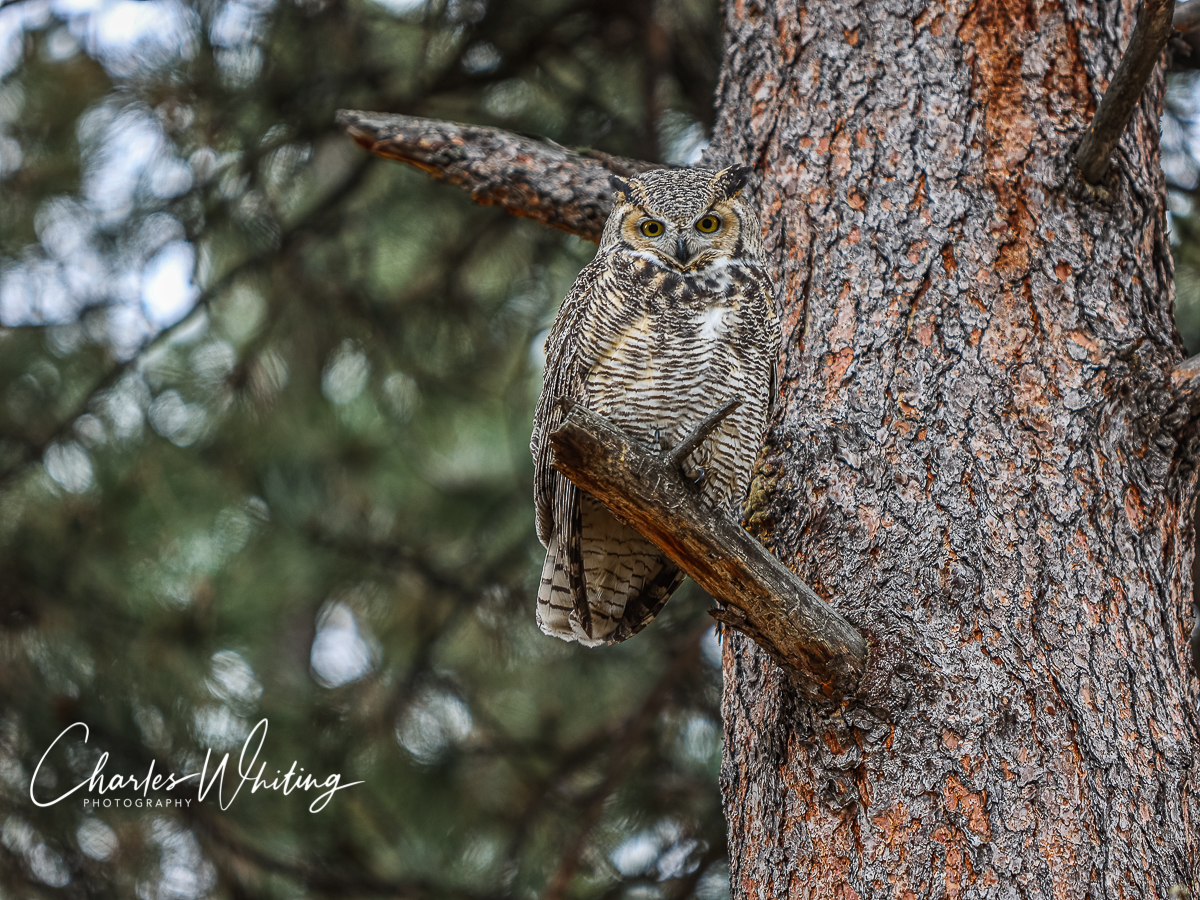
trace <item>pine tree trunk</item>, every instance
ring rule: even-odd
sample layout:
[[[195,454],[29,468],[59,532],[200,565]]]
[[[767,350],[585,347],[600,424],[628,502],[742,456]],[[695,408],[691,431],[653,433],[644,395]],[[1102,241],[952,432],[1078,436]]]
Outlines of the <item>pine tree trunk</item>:
[[[764,652],[736,633],[725,644],[726,749],[722,783],[729,826],[734,897],[969,897],[1152,898],[1197,881],[1196,680],[1188,671],[1195,449],[1189,411],[1171,395],[1170,372],[1182,354],[1172,322],[1172,278],[1158,140],[1161,76],[1156,75],[1118,149],[1109,199],[1085,197],[1067,159],[1116,66],[1135,19],[1135,3],[899,2],[864,4],[840,0],[801,4],[730,2],[712,162],[753,162],[763,174],[761,200],[784,325],[781,392],[748,506],[748,526],[775,553],[875,638],[876,661],[893,673],[873,701],[821,707],[799,699]]]

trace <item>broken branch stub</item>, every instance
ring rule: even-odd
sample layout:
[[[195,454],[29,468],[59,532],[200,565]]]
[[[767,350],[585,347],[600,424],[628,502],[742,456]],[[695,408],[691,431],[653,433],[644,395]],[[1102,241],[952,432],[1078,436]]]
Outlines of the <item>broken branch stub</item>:
[[[707,505],[697,490],[686,483],[669,451],[659,454],[627,435],[606,419],[580,405],[564,400],[567,415],[561,426],[549,436],[555,469],[605,505],[617,518],[646,536],[724,607],[715,617],[752,637],[779,663],[803,692],[815,698],[840,699],[852,695],[861,682],[867,666],[868,643],[862,634],[733,520]]]
[[[410,164],[435,177],[466,189],[477,204],[499,206],[511,214],[532,219],[566,231],[598,243],[612,204],[611,175],[628,176],[659,167],[655,164],[613,156],[596,151],[575,151],[546,140],[540,140],[500,129],[403,115],[341,110],[336,115],[337,124],[362,147],[378,155]]]

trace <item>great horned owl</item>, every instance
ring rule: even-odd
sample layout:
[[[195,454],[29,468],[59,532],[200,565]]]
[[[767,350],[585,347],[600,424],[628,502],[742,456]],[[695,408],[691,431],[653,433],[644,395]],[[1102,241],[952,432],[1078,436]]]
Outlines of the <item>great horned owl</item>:
[[[537,620],[544,633],[592,646],[623,641],[643,628],[656,615],[685,576],[655,545],[612,517],[606,508],[551,467],[548,437],[563,421],[558,397],[568,397],[601,414],[635,438],[663,449],[670,449],[726,403],[740,399],[741,405],[691,454],[688,471],[712,506],[735,517],[745,496],[773,395],[780,329],[772,304],[773,288],[764,267],[760,224],[754,211],[740,195],[750,170],[737,166],[717,172],[698,168],[652,170],[624,182],[614,178],[617,193],[595,259],[582,270],[564,301],[547,339],[544,380],[530,443],[535,462],[537,532],[547,551],[537,601]]]

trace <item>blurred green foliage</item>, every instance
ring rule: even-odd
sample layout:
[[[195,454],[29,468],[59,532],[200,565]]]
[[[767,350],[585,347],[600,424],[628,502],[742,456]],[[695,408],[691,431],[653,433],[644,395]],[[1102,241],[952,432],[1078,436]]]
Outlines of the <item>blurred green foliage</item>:
[[[592,246],[486,208],[406,167],[368,157],[332,127],[339,106],[489,123],[626,155],[684,163],[707,133],[721,46],[714,0],[657,4],[507,0],[377,4],[363,0],[12,0],[0,6],[0,452],[0,897],[721,897],[728,891],[717,783],[720,744],[718,657],[701,594],[685,590],[636,641],[591,651],[540,635],[532,603],[542,552],[534,536],[528,440],[544,329]],[[233,751],[227,798],[242,741],[261,717],[270,721],[261,760],[358,782],[310,814],[314,793],[242,792],[228,808],[182,788],[149,796],[194,798],[189,807],[84,809],[85,791],[43,809],[29,802],[30,779],[44,750],[73,721],[91,728],[65,737],[38,774],[38,796],[49,799],[88,776],[105,751],[105,775],[199,771],[206,749]]]

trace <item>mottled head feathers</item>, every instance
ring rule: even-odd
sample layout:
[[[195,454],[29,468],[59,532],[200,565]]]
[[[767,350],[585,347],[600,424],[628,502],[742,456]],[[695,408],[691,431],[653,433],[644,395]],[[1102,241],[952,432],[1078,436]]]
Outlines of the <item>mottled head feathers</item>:
[[[723,258],[727,260],[759,261],[762,254],[761,231],[756,214],[742,194],[753,169],[743,166],[732,166],[718,171],[700,168],[670,168],[651,170],[626,179],[613,176],[614,206],[601,239],[602,251],[622,249],[642,254],[667,267],[685,271],[701,270]]]

